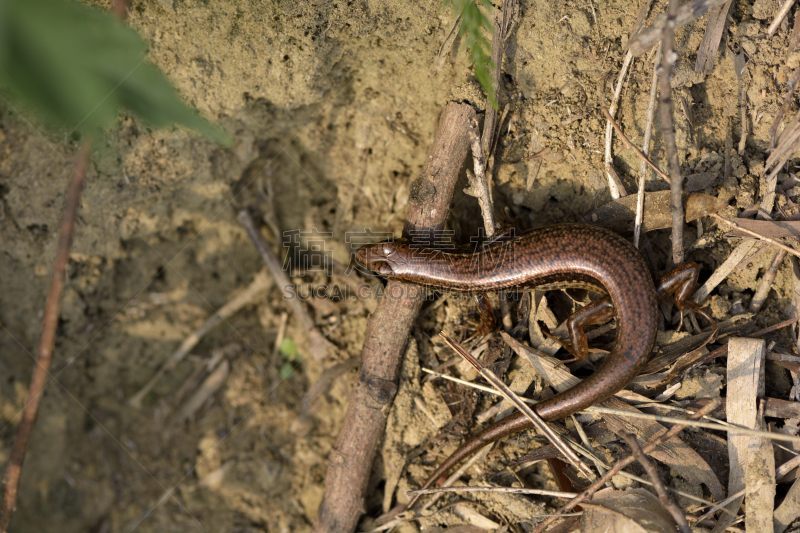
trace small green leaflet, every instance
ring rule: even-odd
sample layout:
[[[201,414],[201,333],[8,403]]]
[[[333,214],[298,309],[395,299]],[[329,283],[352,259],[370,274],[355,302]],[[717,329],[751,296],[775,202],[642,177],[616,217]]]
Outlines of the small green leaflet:
[[[492,8],[490,0],[451,0],[454,8],[461,18],[459,26],[459,34],[465,41],[473,66],[475,76],[487,97],[488,102],[493,108],[497,109],[496,90],[493,84],[492,71],[494,65],[491,59],[491,44],[484,31],[485,29],[491,36],[493,28],[491,23],[481,10],[481,7]]]
[[[299,353],[296,343],[292,339],[285,337],[282,341],[279,346],[279,350],[285,360],[290,361],[297,361]]]
[[[192,129],[221,144],[231,144],[230,136],[222,129],[206,120],[184,102],[164,74],[146,59],[147,45],[137,33],[108,12],[82,4],[75,0],[0,0],[0,96],[5,96],[25,110],[33,111],[49,126],[60,130],[77,131],[85,135],[96,135],[112,126],[119,111],[128,111],[155,128],[176,124]]]

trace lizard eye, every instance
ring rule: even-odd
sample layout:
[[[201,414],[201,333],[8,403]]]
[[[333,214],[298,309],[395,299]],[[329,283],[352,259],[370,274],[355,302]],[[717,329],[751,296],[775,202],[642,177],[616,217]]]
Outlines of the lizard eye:
[[[387,243],[383,244],[382,252],[384,256],[389,256],[394,253],[394,246],[390,243]]]

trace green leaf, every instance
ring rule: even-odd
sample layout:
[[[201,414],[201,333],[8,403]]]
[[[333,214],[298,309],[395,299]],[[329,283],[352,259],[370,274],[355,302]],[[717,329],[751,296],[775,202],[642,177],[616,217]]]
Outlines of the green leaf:
[[[290,378],[295,374],[295,370],[291,363],[287,362],[280,367],[279,374],[280,379],[285,380]]]
[[[488,103],[497,110],[498,104],[496,98],[496,89],[493,83],[492,74],[494,64],[491,58],[491,43],[486,31],[490,37],[493,32],[493,25],[483,13],[479,7],[491,8],[492,4],[489,0],[451,0],[453,7],[460,15],[459,34],[466,44],[473,67],[474,73],[486,96]]]
[[[279,350],[285,360],[290,361],[294,361],[298,360],[299,356],[299,352],[296,344],[291,338],[285,337],[279,346]]]
[[[95,135],[112,126],[120,111],[129,111],[152,126],[161,127],[176,124],[192,129],[220,143],[229,144],[231,139],[226,132],[203,118],[182,100],[167,78],[146,58],[147,46],[138,34],[109,13],[71,0],[0,0],[0,93],[9,97],[12,103],[35,113],[49,126],[57,129]]]

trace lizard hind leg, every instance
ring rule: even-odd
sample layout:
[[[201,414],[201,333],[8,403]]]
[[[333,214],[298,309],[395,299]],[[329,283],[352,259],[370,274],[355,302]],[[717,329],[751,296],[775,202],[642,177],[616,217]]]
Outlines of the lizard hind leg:
[[[591,303],[579,309],[568,318],[566,324],[568,332],[571,349],[565,346],[577,360],[583,360],[587,358],[589,353],[588,342],[585,328],[590,325],[598,325],[606,323],[614,317],[614,309],[610,298],[602,298]]]
[[[696,263],[692,262],[687,262],[673,268],[670,272],[661,277],[657,288],[657,292],[660,297],[672,296],[674,303],[680,312],[680,320],[679,329],[682,328],[685,311],[692,311],[700,315],[710,324],[715,327],[715,320],[698,304],[691,298],[697,289],[700,270],[700,266]]]

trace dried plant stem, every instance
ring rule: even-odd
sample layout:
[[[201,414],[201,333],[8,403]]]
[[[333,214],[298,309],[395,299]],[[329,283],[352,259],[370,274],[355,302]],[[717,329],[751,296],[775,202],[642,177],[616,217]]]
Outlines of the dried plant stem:
[[[335,351],[334,345],[320,332],[306,306],[294,291],[294,286],[283,269],[280,261],[262,237],[252,218],[247,210],[241,210],[237,218],[244,228],[248,236],[258,251],[267,270],[281,290],[284,299],[296,320],[300,323],[301,329],[306,332],[312,357],[318,361],[323,361],[329,358]]]
[[[537,526],[534,531],[541,532],[546,531],[547,526],[583,502],[589,500],[594,494],[598,490],[602,487],[624,468],[634,462],[635,458],[631,455],[624,458],[613,465],[610,469],[594,482],[578,496],[560,508],[556,514],[552,515]],[[656,432],[642,449],[643,453],[648,454],[655,450],[660,443],[670,439],[679,434],[686,426],[682,425],[677,425],[667,430],[666,429]],[[713,411],[720,403],[715,400],[708,403],[694,414],[691,418],[698,419]]]
[[[629,50],[625,55],[615,86],[611,102],[607,111],[607,122],[605,136],[605,142],[604,161],[609,189],[612,199],[617,199],[627,194],[622,183],[613,168],[613,156],[612,152],[613,144],[613,132],[615,128],[612,125],[618,107],[618,103],[627,73],[633,59],[632,55]]]
[[[546,496],[558,498],[573,498],[578,494],[573,492],[553,491],[550,490],[510,487],[472,486],[461,486],[457,487],[452,487],[432,488],[421,490],[408,491],[408,495],[418,496],[430,494],[447,493],[468,493],[489,492],[511,494],[524,494]]]
[[[21,418],[5,471],[3,500],[0,509],[0,532],[5,533],[8,529],[16,504],[19,483],[30,436],[37,418],[40,402],[43,396],[48,374],[52,361],[61,300],[80,201],[91,154],[91,141],[85,140],[78,153],[73,174],[65,195],[64,208],[59,229],[57,248],[52,270],[50,285],[45,305],[42,323],[42,331],[38,347],[36,362]]]
[[[760,280],[755,293],[751,301],[750,310],[753,313],[757,313],[762,307],[765,302],[776,276],[780,266],[787,255],[787,252],[783,250],[778,250],[775,253],[768,269]]]
[[[777,31],[780,25],[783,20],[788,14],[795,0],[785,0],[769,27],[767,31],[768,36],[773,36]]]
[[[493,236],[495,231],[495,223],[493,215],[493,204],[491,192],[487,182],[486,173],[486,159],[481,144],[481,140],[478,134],[478,127],[477,118],[473,118],[468,131],[473,159],[474,170],[474,174],[468,173],[468,177],[470,182],[470,187],[463,192],[477,198],[481,211],[484,225],[484,229],[488,237]]]
[[[678,0],[670,0],[662,32],[661,62],[659,70],[659,105],[660,127],[666,150],[670,180],[672,223],[672,262],[676,265],[683,263],[684,259],[683,239],[684,211],[682,200],[683,185],[681,175],[673,121],[673,106],[670,83],[672,70],[676,57],[673,50],[674,40],[674,32],[679,5]]]
[[[660,49],[656,54],[655,58],[647,111],[647,119],[643,136],[637,193],[637,200],[634,227],[634,245],[638,248],[643,220],[646,180],[648,176],[647,168],[649,162],[648,155],[652,132],[657,100],[658,74],[658,65],[660,62]]]
[[[690,533],[691,529],[687,521],[685,516],[681,510],[670,497],[665,487],[655,466],[643,452],[636,439],[635,435],[622,433],[621,436],[630,448],[635,458],[643,467],[651,481],[659,499],[662,505],[672,516],[682,533]]]
[[[603,109],[604,116],[608,122],[617,132],[626,145],[636,153],[642,160],[646,164],[660,177],[670,184],[670,176],[663,171],[640,149],[628,138],[614,119],[610,115],[607,110]]]
[[[199,328],[186,337],[176,351],[172,353],[145,385],[140,388],[129,400],[129,405],[137,409],[141,408],[142,402],[163,375],[174,367],[185,358],[204,337],[210,331],[244,307],[253,303],[263,296],[271,284],[270,280],[264,272],[259,272],[254,278],[251,284],[212,314]]]

